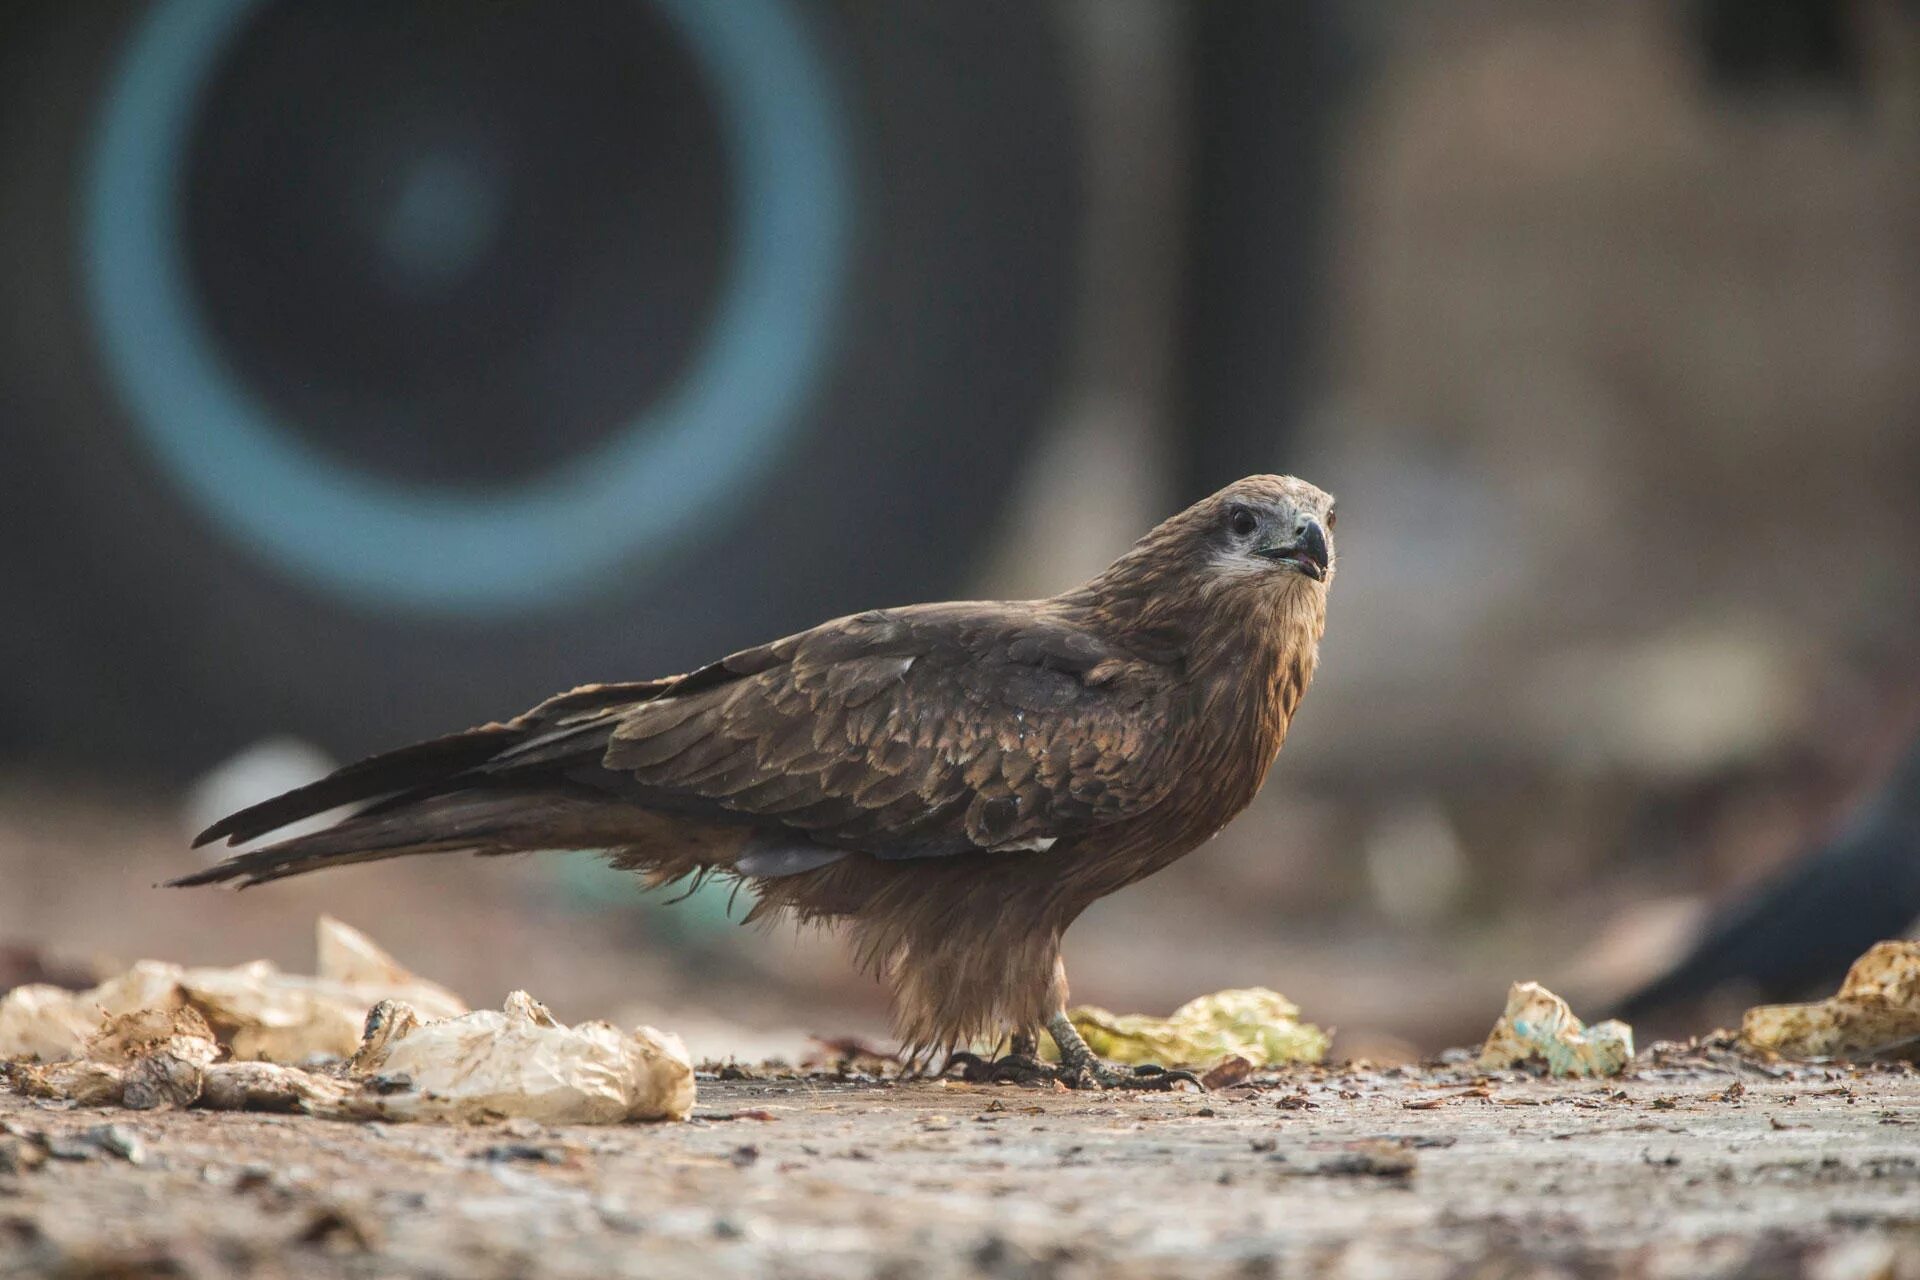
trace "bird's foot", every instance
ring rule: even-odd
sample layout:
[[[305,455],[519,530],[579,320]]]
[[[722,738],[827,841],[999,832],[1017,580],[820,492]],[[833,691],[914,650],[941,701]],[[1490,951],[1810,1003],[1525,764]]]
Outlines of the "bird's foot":
[[[1142,1091],[1173,1091],[1183,1084],[1192,1084],[1196,1090],[1204,1092],[1205,1086],[1195,1072],[1153,1064],[1124,1065],[1107,1063],[1095,1058],[1091,1062],[1081,1063],[1072,1068],[1061,1067],[1056,1077],[1070,1089],[1124,1089]]]
[[[1049,1021],[1048,1029],[1058,1048],[1062,1061],[1055,1074],[1061,1083],[1073,1089],[1126,1089],[1152,1091],[1170,1091],[1182,1084],[1191,1084],[1197,1091],[1206,1092],[1206,1087],[1195,1073],[1182,1069],[1172,1069],[1155,1064],[1142,1064],[1130,1067],[1106,1063],[1095,1055],[1062,1010]]]
[[[961,1080],[971,1083],[1009,1083],[1027,1086],[1051,1086],[1059,1077],[1057,1069],[1028,1053],[1012,1052],[991,1061],[971,1052],[956,1052],[949,1057],[945,1069],[951,1071],[956,1065],[961,1068]]]
[[[1127,1065],[1108,1063],[1096,1056],[1062,1012],[1048,1022],[1048,1029],[1058,1047],[1061,1061],[1056,1065],[1039,1060],[1034,1035],[1026,1033],[1015,1034],[1007,1054],[993,1059],[966,1050],[950,1054],[940,1073],[944,1075],[959,1067],[961,1080],[971,1083],[1009,1083],[1032,1087],[1057,1085],[1080,1090],[1123,1089],[1143,1091],[1171,1091],[1186,1083],[1203,1092],[1207,1089],[1195,1072],[1153,1064]]]

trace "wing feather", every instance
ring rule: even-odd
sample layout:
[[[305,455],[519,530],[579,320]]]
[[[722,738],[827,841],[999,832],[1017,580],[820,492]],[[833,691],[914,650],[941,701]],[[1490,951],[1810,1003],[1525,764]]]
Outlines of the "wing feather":
[[[1184,703],[1167,669],[1131,657],[1065,618],[1037,616],[1042,606],[952,605],[858,615],[704,668],[662,697],[623,708],[611,731],[601,763],[650,797],[761,821],[824,845],[893,858],[1037,848],[1145,810],[1167,793],[1176,773],[1164,759]]]

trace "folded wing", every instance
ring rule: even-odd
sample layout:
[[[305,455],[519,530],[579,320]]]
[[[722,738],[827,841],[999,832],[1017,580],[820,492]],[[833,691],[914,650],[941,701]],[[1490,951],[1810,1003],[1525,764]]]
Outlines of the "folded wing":
[[[894,858],[1047,848],[1052,842],[1141,811],[1164,795],[1172,780],[1164,761],[1175,732],[1176,699],[1161,670],[1113,650],[1083,630],[1046,614],[1003,606],[941,606],[859,615],[730,660],[741,674],[710,689],[632,707],[620,715],[598,764],[629,780],[622,793],[642,801],[775,824],[825,845]]]
[[[487,852],[622,844],[629,826],[671,818],[712,843],[714,864],[749,874],[797,874],[851,851],[886,859],[1035,851],[1146,810],[1166,794],[1176,777],[1170,759],[1184,703],[1165,669],[1120,651],[1044,605],[966,604],[864,613],[734,655],[674,680],[590,687],[550,700],[519,718],[353,764],[323,781],[229,817],[201,837],[239,841],[345,802],[369,802],[334,828],[239,855],[187,881],[239,879],[254,883],[327,865],[458,848]],[[740,840],[714,842],[713,831],[739,830]]]

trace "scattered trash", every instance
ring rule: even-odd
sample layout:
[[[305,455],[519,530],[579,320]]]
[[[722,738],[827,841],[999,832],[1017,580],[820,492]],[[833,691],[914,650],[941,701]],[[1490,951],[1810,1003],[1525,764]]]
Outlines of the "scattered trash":
[[[646,1026],[627,1034],[605,1022],[585,1022],[571,1028],[559,1023],[545,1007],[522,991],[508,996],[503,1012],[482,1011],[422,1024],[407,1006],[385,1001],[369,1016],[367,1039],[349,1064],[349,1071],[378,1087],[382,1080],[406,1079],[406,1089],[377,1097],[380,1116],[391,1119],[470,1120],[519,1116],[549,1124],[602,1124],[687,1117],[696,1101],[692,1061],[678,1038]]]
[[[1328,1033],[1299,1019],[1299,1008],[1278,992],[1259,987],[1226,990],[1189,1001],[1165,1019],[1137,1014],[1119,1015],[1088,1005],[1069,1011],[1072,1022],[1096,1054],[1111,1061],[1129,1064],[1151,1062],[1169,1066],[1211,1067],[1235,1056],[1256,1068],[1294,1063],[1315,1064],[1323,1060],[1331,1042]]]
[[[692,1066],[681,1041],[646,1026],[627,1034],[602,1021],[566,1027],[530,995],[515,991],[500,1011],[470,1012],[456,995],[407,971],[363,934],[326,916],[318,922],[318,974],[287,975],[265,960],[230,968],[188,968],[149,960],[85,992],[42,985],[17,988],[0,1000],[0,1071],[14,1088],[31,1096],[136,1110],[179,1108],[300,1112],[332,1118],[453,1121],[519,1117],[543,1123],[603,1123],[687,1117],[696,1098]],[[309,1070],[315,1059],[335,1061],[335,1067]]]
[[[430,1019],[467,1013],[466,1003],[444,988],[412,974],[358,930],[324,915],[317,923],[317,975],[286,974],[264,959],[230,968],[189,968],[157,961],[141,961],[126,972],[86,991],[74,992],[44,983],[19,987],[0,998],[0,1058],[63,1062],[92,1057],[87,1044],[116,1018],[135,1013],[193,1010],[204,1021],[221,1047],[234,1059],[295,1063],[317,1056],[346,1057],[357,1050],[368,1009],[382,999],[401,999]]]
[[[1554,1076],[1609,1076],[1621,1073],[1634,1056],[1631,1027],[1617,1020],[1608,1020],[1585,1028],[1564,1000],[1535,982],[1518,982],[1511,985],[1505,1010],[1487,1038],[1477,1061],[1482,1070],[1502,1070],[1527,1062],[1542,1062]]]
[[[59,986],[35,983],[12,988],[0,1001],[0,1058],[55,1060],[77,1056],[88,1039],[101,1026],[103,1010],[92,1004],[82,1004],[80,995]],[[91,999],[104,989],[98,988],[82,994]]]
[[[1746,1047],[1791,1058],[1870,1057],[1920,1058],[1920,941],[1883,941],[1872,947],[1853,964],[1836,996],[1814,1003],[1758,1006],[1745,1011],[1739,1037]]]
[[[90,1059],[49,1064],[13,1063],[3,1068],[11,1086],[30,1096],[141,1109],[196,1106],[216,1110],[298,1111],[326,1118],[401,1121],[477,1121],[522,1117],[542,1123],[602,1124],[687,1117],[695,1101],[694,1071],[677,1038],[645,1027],[628,1034],[600,1021],[565,1027],[527,993],[515,991],[500,1012],[482,1011],[424,1023],[407,1004],[383,1000],[369,1015],[362,1045],[338,1071],[313,1071],[267,1062],[215,1062],[220,1049],[195,1010],[146,1011],[118,1020],[90,1044]]]
[[[1223,1058],[1204,1074],[1201,1080],[1202,1086],[1211,1092],[1241,1083],[1253,1074],[1255,1067],[1248,1059],[1235,1054]]]

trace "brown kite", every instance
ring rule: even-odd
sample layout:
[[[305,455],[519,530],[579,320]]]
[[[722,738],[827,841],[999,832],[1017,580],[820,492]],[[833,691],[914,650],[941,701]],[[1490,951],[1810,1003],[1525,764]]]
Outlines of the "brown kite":
[[[1099,1064],[1064,1017],[1063,931],[1094,901],[1162,868],[1210,838],[1251,801],[1273,762],[1314,670],[1334,565],[1332,498],[1291,476],[1244,479],[1157,526],[1103,573],[1068,593],[1039,601],[946,603],[869,611],[734,654],[676,678],[580,687],[510,719],[376,756],[218,822],[195,842],[247,843],[295,821],[348,804],[363,806],[330,828],[238,854],[174,884],[259,883],[312,870],[419,853],[597,848],[653,885],[719,874],[744,882],[757,898],[749,919],[776,913],[846,925],[862,964],[891,981],[900,1033],[919,1058],[1010,1033],[1016,1063],[1026,1063],[1042,1026],[1057,1040],[1069,1083],[1136,1083]]]

